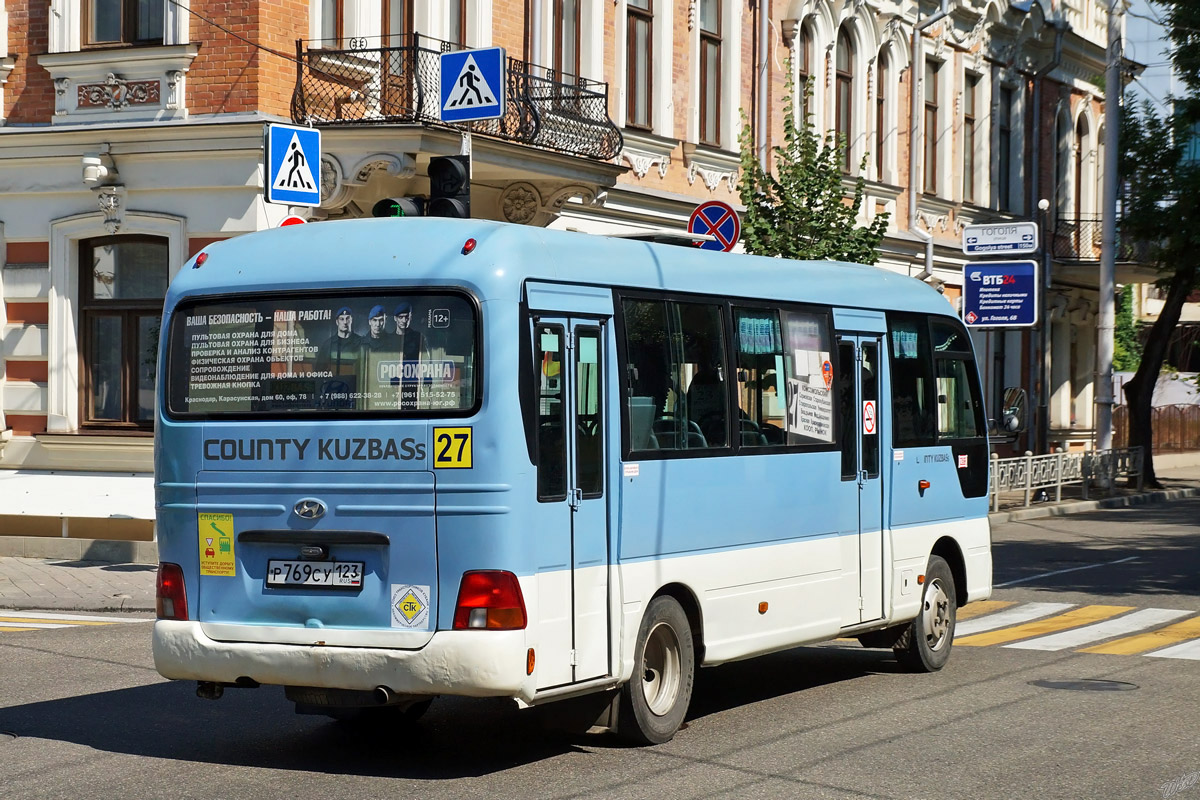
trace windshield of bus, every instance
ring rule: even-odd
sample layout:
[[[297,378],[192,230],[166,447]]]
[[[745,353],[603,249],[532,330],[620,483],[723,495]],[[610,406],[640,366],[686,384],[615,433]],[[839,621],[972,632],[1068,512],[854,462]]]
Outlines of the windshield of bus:
[[[469,412],[476,406],[477,318],[474,304],[463,295],[391,291],[356,294],[297,295],[209,300],[176,308],[171,325],[166,377],[167,412],[174,416],[404,415],[426,416]]]

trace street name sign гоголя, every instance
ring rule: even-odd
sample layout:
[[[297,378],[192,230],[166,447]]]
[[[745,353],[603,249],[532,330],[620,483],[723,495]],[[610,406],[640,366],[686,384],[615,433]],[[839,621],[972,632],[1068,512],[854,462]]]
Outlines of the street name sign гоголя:
[[[1033,221],[1016,221],[1007,223],[967,225],[963,229],[962,248],[963,253],[969,255],[992,254],[1010,254],[1033,253],[1038,249],[1038,227]]]
[[[963,321],[970,327],[1011,327],[1036,325],[1038,309],[1038,295],[1037,264],[1031,260],[1008,262],[978,262],[965,264],[963,287]]]

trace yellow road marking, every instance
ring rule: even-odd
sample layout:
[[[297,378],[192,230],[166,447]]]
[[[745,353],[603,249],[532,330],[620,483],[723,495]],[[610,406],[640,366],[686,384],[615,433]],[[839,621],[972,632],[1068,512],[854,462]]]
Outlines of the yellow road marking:
[[[114,624],[120,620],[115,620],[111,622],[87,621],[77,621],[66,619],[52,619],[16,617],[8,617],[0,616],[0,622],[7,622],[12,623],[17,622],[24,623],[66,625],[72,626],[99,625],[105,625]]]
[[[0,632],[15,632],[24,631],[39,630],[35,628],[13,627],[0,627]]]
[[[1079,650],[1078,652],[1128,655],[1143,653],[1200,636],[1200,615],[1150,632],[1133,635],[1102,644]]]
[[[956,610],[956,620],[960,621],[980,616],[1007,608],[1016,604],[1015,601],[1008,601],[989,600],[973,602]]]
[[[1074,609],[1056,616],[994,631],[977,634],[954,640],[954,646],[984,646],[1000,644],[1077,627],[1113,617],[1135,609],[1136,607],[1100,605],[1090,605]]]

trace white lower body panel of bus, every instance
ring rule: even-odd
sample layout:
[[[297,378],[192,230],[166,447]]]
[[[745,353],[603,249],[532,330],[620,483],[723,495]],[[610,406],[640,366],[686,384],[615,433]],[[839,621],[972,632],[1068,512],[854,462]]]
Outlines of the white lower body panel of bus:
[[[226,641],[219,641],[206,636],[199,621],[155,621],[153,644],[154,665],[165,678],[230,683],[247,677],[261,684],[371,690],[384,685],[397,694],[532,697],[524,668],[527,649],[525,631],[438,631],[420,650]]]

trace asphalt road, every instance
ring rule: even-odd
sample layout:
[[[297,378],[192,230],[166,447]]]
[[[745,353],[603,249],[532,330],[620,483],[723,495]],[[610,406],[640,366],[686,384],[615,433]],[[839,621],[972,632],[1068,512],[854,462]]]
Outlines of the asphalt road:
[[[293,714],[280,689],[231,690],[218,702],[196,699],[192,684],[164,682],[153,670],[149,644],[150,623],[0,633],[0,797],[396,798],[1122,798],[1200,798],[1200,660],[1013,647],[956,645],[948,668],[935,675],[904,675],[887,653],[844,642],[808,647],[700,672],[688,725],[670,743],[652,748],[627,748],[605,735],[565,735],[543,729],[537,715],[498,701],[440,700],[418,725],[408,730],[372,731]],[[1200,613],[1200,498],[1166,505],[1005,524],[994,529],[997,590],[993,598],[1009,610],[1047,601],[1087,609],[1099,606]]]

